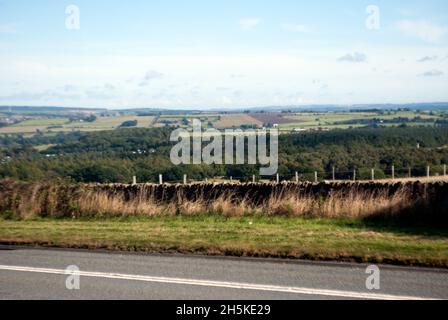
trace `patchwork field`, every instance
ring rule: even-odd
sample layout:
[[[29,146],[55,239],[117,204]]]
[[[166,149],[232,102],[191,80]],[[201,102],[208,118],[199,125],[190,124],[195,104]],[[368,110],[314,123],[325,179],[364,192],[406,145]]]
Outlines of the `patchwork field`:
[[[33,118],[11,125],[0,127],[0,134],[10,134],[17,133],[32,134],[38,131],[43,132],[96,131],[113,130],[119,127],[123,122],[137,120],[137,127],[160,127],[169,126],[190,127],[192,119],[200,119],[204,127],[213,127],[218,129],[246,127],[259,127],[277,124],[282,132],[302,130],[331,129],[343,129],[360,127],[372,124],[373,119],[383,126],[397,126],[404,123],[410,126],[432,126],[436,120],[446,121],[447,115],[442,112],[393,111],[377,112],[340,112],[301,112],[297,113],[267,112],[235,113],[231,114],[210,112],[206,113],[189,112],[172,114],[168,113],[155,116],[148,116],[126,115],[103,117],[99,116],[94,122],[80,121],[70,121],[68,117],[49,117],[41,116]],[[2,117],[7,117],[0,115],[0,123]]]
[[[308,113],[288,114],[284,116],[290,122],[284,123],[280,123],[280,129],[287,130],[293,130],[297,128],[308,129],[314,128],[335,129],[346,129],[350,127],[356,128],[365,125],[360,123],[340,124],[344,122],[356,120],[369,120],[373,119],[386,120],[390,120],[398,118],[405,118],[412,119],[419,116],[422,119],[426,119],[435,120],[440,119],[439,115],[422,114],[411,111],[396,111],[398,112],[393,112],[381,114],[374,112],[324,112]],[[408,125],[422,125],[422,123],[415,123],[409,122]],[[398,125],[399,124],[383,124],[381,125],[388,126]]]
[[[44,132],[59,132],[82,131],[104,131],[117,129],[123,122],[137,120],[137,127],[143,127],[148,128],[154,125],[155,116],[116,116],[114,117],[100,117],[93,122],[70,122],[68,118],[59,118],[39,119],[27,120],[11,126],[0,128],[0,134],[17,133],[36,133],[37,131]]]
[[[299,114],[292,114],[284,116],[290,121],[280,125],[280,129],[291,130],[297,128],[301,128],[305,129],[321,127],[324,128],[329,128],[333,129],[338,128],[344,129],[349,127],[349,125],[336,125],[335,122],[354,119],[363,118],[370,119],[379,115],[375,113],[301,113]],[[357,127],[354,124],[353,127]]]

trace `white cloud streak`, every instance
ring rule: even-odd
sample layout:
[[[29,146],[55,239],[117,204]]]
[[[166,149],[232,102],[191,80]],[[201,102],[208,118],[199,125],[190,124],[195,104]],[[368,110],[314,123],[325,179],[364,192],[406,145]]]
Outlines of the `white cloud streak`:
[[[417,62],[426,62],[435,61],[439,58],[436,56],[427,56],[423,57],[417,60]]]
[[[282,23],[282,28],[287,31],[298,33],[308,33],[311,31],[306,26],[298,24],[284,23],[283,25]]]
[[[261,19],[257,18],[244,18],[239,21],[239,26],[240,24],[241,29],[246,30],[250,30],[254,29],[261,23]]]
[[[360,63],[367,62],[367,57],[365,54],[357,52],[356,52],[352,54],[347,54],[339,58],[338,61],[341,62]]]
[[[15,26],[10,24],[5,24],[7,25],[0,25],[0,34],[13,34],[17,33],[16,27]]]
[[[448,33],[448,28],[444,26],[439,26],[430,22],[421,20],[417,21],[411,20],[401,20],[396,23],[397,28],[404,34],[412,37],[416,37],[426,42],[435,44],[436,43],[440,43],[443,39]]]
[[[428,77],[436,77],[443,76],[444,74],[444,72],[439,70],[431,70],[427,71],[419,75],[419,76]]]

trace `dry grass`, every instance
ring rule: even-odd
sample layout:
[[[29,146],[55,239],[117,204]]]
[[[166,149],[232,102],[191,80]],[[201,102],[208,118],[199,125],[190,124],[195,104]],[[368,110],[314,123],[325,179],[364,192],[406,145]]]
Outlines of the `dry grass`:
[[[345,184],[341,186],[321,184],[287,185],[266,184],[230,185],[192,185],[187,186],[125,185],[74,185],[63,183],[24,183],[13,181],[0,181],[0,243],[10,244],[156,252],[173,252],[201,254],[332,260],[448,267],[447,248],[447,185],[442,183],[432,184],[401,184],[381,185]]]
[[[129,201],[125,201],[123,194],[112,195],[103,191],[91,191],[89,190],[76,201],[80,212],[89,215],[93,215],[99,217],[133,216],[153,216],[162,214],[160,208],[157,204],[150,200],[143,199],[143,194],[141,194],[137,197]]]
[[[402,178],[388,179],[381,179],[375,180],[375,182],[380,183],[401,183],[412,182],[416,182],[418,181],[427,183],[434,182],[448,182],[448,174],[447,176],[439,175],[441,176],[421,177]],[[360,180],[362,181],[357,181],[363,183],[370,182],[370,180],[364,180],[366,181]]]
[[[39,217],[116,217],[139,216],[171,216],[180,215],[191,216],[209,214],[231,217],[254,215],[301,217],[320,218],[362,218],[379,215],[385,215],[392,216],[412,207],[415,202],[407,188],[401,188],[391,194],[387,191],[350,189],[342,191],[334,191],[325,196],[321,196],[303,192],[296,193],[288,191],[274,193],[257,202],[229,192],[223,194],[216,199],[211,199],[204,195],[198,195],[195,200],[189,200],[180,188],[175,195],[175,201],[159,201],[147,188],[139,188],[136,192],[127,194],[123,192],[54,184],[50,185],[38,184],[19,184],[14,182],[9,185],[2,184],[0,190],[0,212],[11,212],[14,216],[24,219]]]
[[[317,198],[313,195],[309,194],[295,194],[289,193],[272,196],[267,200],[263,209],[271,215],[298,216],[306,217],[327,218],[362,218],[379,214],[388,214],[393,215],[411,206],[413,202],[409,194],[406,189],[401,189],[390,196],[386,192],[366,191],[361,191],[354,189],[347,193],[338,191],[331,193],[328,197],[322,198]]]

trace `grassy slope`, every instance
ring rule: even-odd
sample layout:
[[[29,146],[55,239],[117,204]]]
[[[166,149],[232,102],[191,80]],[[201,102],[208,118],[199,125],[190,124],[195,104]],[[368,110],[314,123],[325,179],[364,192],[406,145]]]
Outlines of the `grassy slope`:
[[[196,217],[129,218],[122,220],[60,220],[44,219],[24,221],[4,220],[0,218],[0,243],[19,244],[31,244],[80,248],[99,248],[154,252],[176,252],[224,255],[302,258],[321,260],[340,260],[364,262],[377,262],[412,265],[448,267],[448,231],[413,228],[399,228],[374,226],[352,220],[321,220],[317,219],[252,217],[242,218],[228,218],[213,216]]]

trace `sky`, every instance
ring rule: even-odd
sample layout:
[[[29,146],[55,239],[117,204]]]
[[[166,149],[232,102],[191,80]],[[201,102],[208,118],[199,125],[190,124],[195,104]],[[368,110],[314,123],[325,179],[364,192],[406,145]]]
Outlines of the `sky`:
[[[198,109],[329,104],[409,103],[448,101],[448,2],[444,0],[384,0],[380,1],[340,0],[305,1],[297,0],[120,0],[0,0],[0,105],[55,106],[125,108],[145,107],[152,108],[194,108]]]

